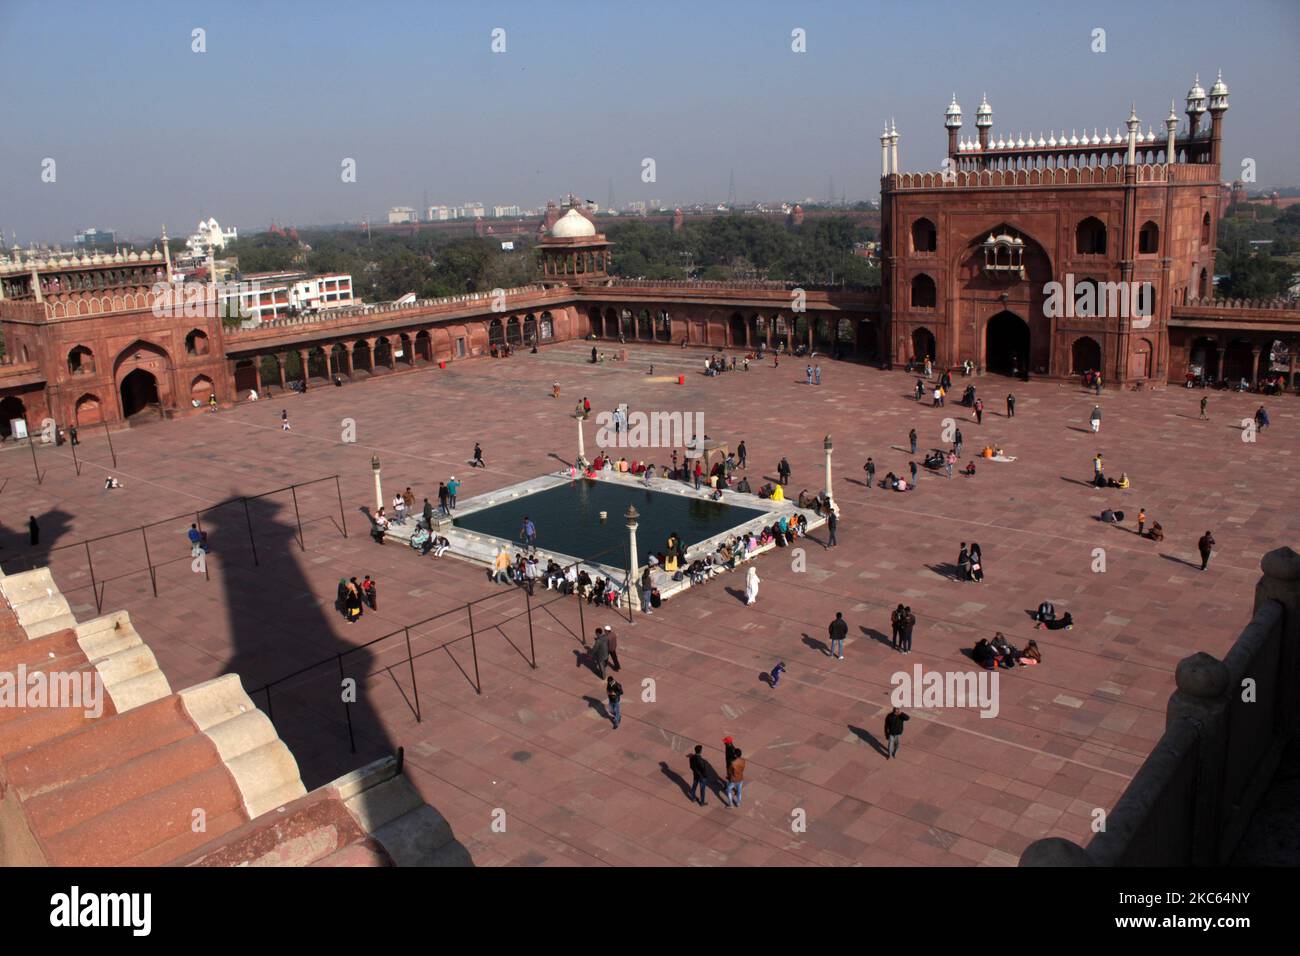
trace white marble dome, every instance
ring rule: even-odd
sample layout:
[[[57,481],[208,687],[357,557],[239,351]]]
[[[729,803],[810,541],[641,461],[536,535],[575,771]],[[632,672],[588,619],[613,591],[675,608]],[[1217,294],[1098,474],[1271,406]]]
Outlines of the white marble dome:
[[[565,214],[557,220],[550,232],[551,236],[557,238],[570,238],[593,237],[597,234],[594,225],[576,209],[571,208]]]

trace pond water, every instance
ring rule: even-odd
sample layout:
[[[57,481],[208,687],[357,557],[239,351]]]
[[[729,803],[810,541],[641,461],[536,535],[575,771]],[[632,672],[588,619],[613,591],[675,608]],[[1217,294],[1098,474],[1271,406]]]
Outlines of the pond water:
[[[454,520],[457,527],[519,543],[524,516],[530,517],[537,530],[537,546],[585,560],[622,567],[627,561],[628,533],[624,516],[630,504],[639,512],[637,536],[641,564],[650,552],[664,552],[669,534],[676,532],[688,547],[766,514],[762,511],[722,502],[715,502],[606,482],[583,479],[491,506]],[[604,522],[599,518],[600,511],[608,512]]]

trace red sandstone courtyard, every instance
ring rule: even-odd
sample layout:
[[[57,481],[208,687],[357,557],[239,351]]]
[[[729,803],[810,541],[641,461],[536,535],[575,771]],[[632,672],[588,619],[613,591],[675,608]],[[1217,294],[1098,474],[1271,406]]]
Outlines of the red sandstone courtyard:
[[[973,378],[988,408],[981,426],[960,406],[937,409],[911,401],[912,375],[824,361],[821,387],[806,386],[800,359],[706,379],[702,351],[634,346],[629,363],[584,364],[590,345],[577,342],[503,360],[481,359],[243,405],[229,411],[114,433],[115,469],[103,432],[83,431],[78,478],[69,447],[37,446],[38,486],[27,446],[0,449],[4,569],[47,563],[80,619],[95,613],[86,549],[61,547],[235,498],[338,474],[348,537],[343,537],[333,481],[299,491],[302,546],[289,493],[258,500],[248,512],[261,565],[252,564],[242,508],[205,515],[215,545],[206,574],[191,570],[185,517],[148,532],[158,597],[136,532],[90,545],[102,606],[127,610],[174,687],[236,671],[249,692],[287,674],[481,597],[472,651],[462,614],[412,629],[421,723],[402,639],[347,656],[344,672],[360,682],[351,754],[335,669],[321,668],[274,691],[274,718],[309,787],[402,746],[407,774],[481,865],[1010,865],[1033,839],[1058,834],[1086,844],[1095,807],[1110,809],[1160,735],[1176,662],[1198,649],[1222,656],[1248,618],[1261,554],[1300,538],[1296,398],[1263,399],[1273,424],[1249,444],[1240,433],[1259,396],[1180,390],[1092,394],[1075,385]],[[373,506],[371,455],[380,456],[386,498],[409,485],[420,499],[453,473],[465,498],[553,470],[577,452],[571,408],[584,394],[597,409],[702,411],[709,436],[747,444],[755,488],[785,454],[794,469],[788,492],[821,490],[824,434],[833,436],[839,548],[823,550],[824,530],[806,543],[807,570],[795,572],[788,550],[759,558],[759,603],[744,607],[742,573],[720,577],[630,625],[611,611],[586,609],[586,640],[600,623],[619,628],[625,720],[616,732],[598,712],[604,684],[579,664],[578,607],[539,591],[533,621],[534,671],[521,593],[489,584],[481,568],[371,542],[362,508]],[[973,669],[964,649],[1001,629],[1017,647],[1037,637],[1044,665],[1000,674],[1000,715],[982,720],[974,710],[911,710],[898,761],[884,761],[882,724],[895,671]],[[922,450],[938,445],[944,417],[958,419],[969,459],[988,441],[1005,448],[1015,464],[980,463],[975,479],[924,475],[915,494],[866,489],[861,465],[906,472],[908,429],[917,428]],[[716,768],[728,734],[744,749],[748,767],[742,808],[688,803],[686,754],[699,742]],[[379,609],[350,626],[332,609],[338,578],[369,574],[379,578]],[[944,575],[963,540],[981,543],[988,576],[983,584],[959,583]],[[888,648],[889,611],[903,601],[919,618],[911,657]],[[1074,631],[1034,632],[1027,613],[1045,598],[1075,615]],[[1096,451],[1134,487],[1101,492],[1086,485]],[[825,656],[826,626],[842,610],[851,627],[843,662]],[[1133,520],[1140,506],[1167,531],[1162,544],[1138,538]],[[1206,573],[1197,570],[1196,539],[1211,528],[1220,547]],[[1107,504],[1128,514],[1119,528],[1094,520]],[[779,659],[789,668],[775,691],[760,678]],[[30,549],[24,526],[30,514],[42,524],[41,545]],[[474,441],[482,442],[488,470],[466,467]],[[1104,409],[1099,436],[1086,423],[1094,402]],[[356,443],[340,443],[345,418],[356,422]],[[1007,391],[1017,394],[1017,418],[1004,417]],[[1210,422],[1197,421],[1201,395],[1208,393]],[[641,702],[645,678],[654,681],[654,703]],[[1095,549],[1105,549],[1105,573],[1094,573]],[[105,492],[108,473],[125,487]]]

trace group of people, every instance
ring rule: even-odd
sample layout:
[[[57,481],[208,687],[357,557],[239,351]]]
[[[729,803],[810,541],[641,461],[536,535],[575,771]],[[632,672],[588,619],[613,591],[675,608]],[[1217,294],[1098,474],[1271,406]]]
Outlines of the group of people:
[[[730,735],[722,739],[726,769],[725,785],[716,780],[716,775],[703,755],[703,745],[696,745],[688,758],[688,767],[692,775],[692,780],[688,795],[693,802],[697,800],[701,806],[706,805],[706,795],[709,788],[714,787],[724,807],[739,807],[742,802],[746,763],[743,753]]]
[[[1068,611],[1058,620],[1054,606],[1050,601],[1044,600],[1033,615],[1036,629],[1046,628],[1050,630],[1073,629],[1073,615]]]
[[[962,541],[957,564],[959,580],[966,581],[982,582],[984,578],[984,573],[981,549],[979,543],[973,542],[968,547],[966,543]]]
[[[350,623],[354,623],[361,618],[366,607],[377,611],[377,586],[375,580],[367,574],[362,582],[358,582],[355,576],[350,579],[339,579],[337,595],[336,607]]]
[[[987,670],[1002,668],[1008,669],[1020,666],[1033,666],[1042,662],[1042,655],[1035,640],[1030,640],[1025,649],[1021,650],[1010,644],[1002,632],[997,632],[992,640],[982,638],[973,646],[972,657],[977,664]]]

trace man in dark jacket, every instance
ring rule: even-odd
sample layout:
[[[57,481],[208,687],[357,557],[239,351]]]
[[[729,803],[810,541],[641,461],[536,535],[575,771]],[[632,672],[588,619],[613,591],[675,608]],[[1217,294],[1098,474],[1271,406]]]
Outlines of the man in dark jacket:
[[[911,718],[895,706],[892,711],[885,717],[884,730],[887,741],[887,759],[896,757],[904,727],[904,722]]]
[[[894,650],[899,650],[903,627],[906,616],[903,604],[900,603],[891,615],[891,645]]]
[[[830,641],[830,655],[840,660],[844,660],[843,651],[843,642],[848,632],[848,624],[844,621],[842,612],[837,612],[835,620],[829,625],[828,630]]]
[[[692,781],[689,796],[692,801],[696,800],[697,787],[699,792],[698,801],[701,806],[706,805],[706,792],[709,770],[707,763],[702,756],[702,745],[696,745],[693,752],[688,759],[689,766],[692,773]]]
[[[911,611],[910,606],[903,608],[903,617],[900,638],[901,636],[900,648],[903,654],[908,654],[911,650],[913,630],[916,623],[916,617]]]
[[[1211,532],[1208,529],[1203,536],[1198,540],[1198,548],[1202,560],[1201,571],[1207,570],[1212,551],[1216,544]]]
[[[432,526],[433,508],[426,496],[423,505],[423,516],[426,529],[432,531]]]
[[[609,655],[609,661],[611,669],[616,672],[621,670],[621,666],[619,662],[617,653],[618,641],[617,637],[612,626],[606,626],[604,630],[604,636],[607,642]]]
[[[612,723],[613,729],[618,729],[621,719],[621,699],[624,690],[611,674],[607,679],[607,696],[609,704],[608,708]]]
[[[604,670],[609,654],[608,640],[605,635],[603,628],[598,628],[596,637],[591,652],[591,659],[598,677],[605,677]]]

